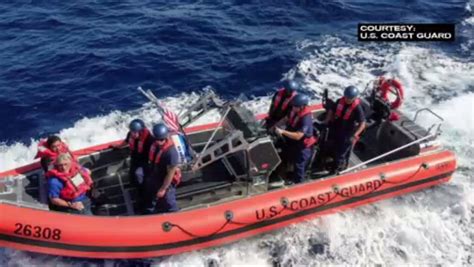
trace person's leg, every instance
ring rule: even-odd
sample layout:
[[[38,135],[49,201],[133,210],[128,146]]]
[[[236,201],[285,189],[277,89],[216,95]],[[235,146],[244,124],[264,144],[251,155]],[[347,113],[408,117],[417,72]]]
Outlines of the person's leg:
[[[159,213],[175,212],[179,210],[176,200],[176,189],[174,185],[170,185],[164,197],[157,200],[156,205],[156,212]]]
[[[305,181],[306,170],[308,162],[311,157],[312,153],[312,149],[308,148],[306,148],[296,155],[294,164],[293,179],[292,179],[294,183],[301,183]]]
[[[352,143],[348,140],[344,139],[337,143],[337,147],[336,154],[337,152],[336,159],[336,169],[337,171],[341,171],[347,168],[347,164],[352,148]]]
[[[151,214],[155,213],[155,211],[157,203],[156,194],[158,190],[157,186],[152,180],[151,182],[152,177],[145,177],[145,180],[143,194],[142,210],[140,212],[144,214]]]
[[[136,161],[135,161],[131,163],[131,164],[129,172],[130,181],[130,185],[137,190],[136,205],[136,209],[139,210],[143,210],[144,208],[145,196],[146,192],[145,191],[145,184],[144,177],[143,177],[139,179],[137,176],[137,169],[141,168],[143,174],[143,165]]]
[[[139,167],[139,165],[135,159],[134,161],[133,157],[130,162],[129,177],[130,185],[133,187],[137,187],[138,189],[138,183],[137,178],[135,173],[137,168]]]
[[[86,215],[93,215],[91,208],[91,200],[88,198],[87,198],[83,201],[82,202],[84,206],[84,210],[81,211],[81,214]]]
[[[147,196],[146,201],[144,204],[142,212],[144,214],[155,214],[156,212],[156,208],[158,204],[158,199],[157,201],[156,197],[151,197]]]

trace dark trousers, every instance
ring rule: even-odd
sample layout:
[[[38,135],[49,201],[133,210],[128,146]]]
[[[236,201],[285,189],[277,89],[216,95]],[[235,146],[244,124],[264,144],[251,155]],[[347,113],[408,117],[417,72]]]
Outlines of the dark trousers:
[[[137,189],[137,196],[136,200],[137,204],[137,209],[139,210],[143,210],[143,205],[145,192],[144,187],[144,182],[143,180],[141,184],[139,183],[135,173],[136,171],[139,167],[143,167],[143,165],[145,165],[138,161],[132,159],[130,167],[129,172],[130,185],[135,188]]]
[[[312,148],[304,148],[303,150],[295,152],[294,155],[295,156],[293,162],[294,166],[294,170],[291,177],[292,177],[292,181],[295,183],[301,183],[305,181],[305,178],[307,166],[310,159],[313,151]]]
[[[144,213],[147,214],[155,214],[160,213],[175,212],[179,210],[176,200],[176,189],[175,185],[171,184],[168,188],[164,197],[157,199],[156,195],[158,190],[151,190],[147,195]]]
[[[335,160],[335,166],[337,171],[341,171],[347,168],[349,159],[352,149],[352,143],[350,139],[351,138],[338,138],[338,140],[336,140],[335,147],[335,153],[336,151]]]

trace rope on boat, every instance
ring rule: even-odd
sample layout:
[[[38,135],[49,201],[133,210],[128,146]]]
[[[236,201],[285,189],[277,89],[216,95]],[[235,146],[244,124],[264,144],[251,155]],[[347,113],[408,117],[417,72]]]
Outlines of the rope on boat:
[[[312,208],[323,207],[333,202],[336,197],[339,196],[342,198],[360,198],[368,195],[373,193],[382,187],[385,183],[390,184],[400,184],[405,182],[411,179],[417,175],[422,169],[428,169],[428,165],[426,163],[422,163],[414,173],[405,179],[398,181],[390,181],[386,179],[384,173],[380,174],[380,184],[368,192],[361,195],[353,196],[355,195],[344,196],[338,186],[336,185],[333,186],[332,197],[329,197],[328,200]],[[223,230],[227,225],[232,224],[245,226],[257,223],[257,221],[246,222],[238,221],[234,220],[234,215],[232,211],[229,210],[224,213],[225,221],[218,229],[211,233],[206,235],[198,235],[191,232],[187,230],[183,227],[178,224],[167,222],[163,223],[163,231],[168,232],[174,227],[193,238],[205,238],[210,237],[217,234]],[[282,208],[272,216],[268,216],[258,221],[258,223],[272,219],[282,214],[286,210],[294,211],[289,205],[290,201],[286,197],[282,197],[280,201]]]

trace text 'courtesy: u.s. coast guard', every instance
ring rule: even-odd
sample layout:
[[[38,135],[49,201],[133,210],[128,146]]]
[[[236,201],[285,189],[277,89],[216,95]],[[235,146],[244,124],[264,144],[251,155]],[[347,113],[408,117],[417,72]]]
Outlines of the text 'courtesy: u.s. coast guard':
[[[358,24],[358,40],[361,41],[455,41],[455,24]]]

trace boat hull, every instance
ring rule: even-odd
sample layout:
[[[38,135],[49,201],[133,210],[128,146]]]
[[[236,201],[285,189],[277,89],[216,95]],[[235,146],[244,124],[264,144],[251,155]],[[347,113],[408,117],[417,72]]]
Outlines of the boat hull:
[[[302,184],[207,207],[169,214],[126,217],[82,216],[47,211],[7,204],[0,204],[0,246],[23,250],[57,255],[96,258],[139,258],[154,257],[173,254],[225,244],[326,214],[333,213],[426,188],[449,181],[456,167],[455,155],[451,151],[442,150],[371,167],[360,171],[313,181]]]

